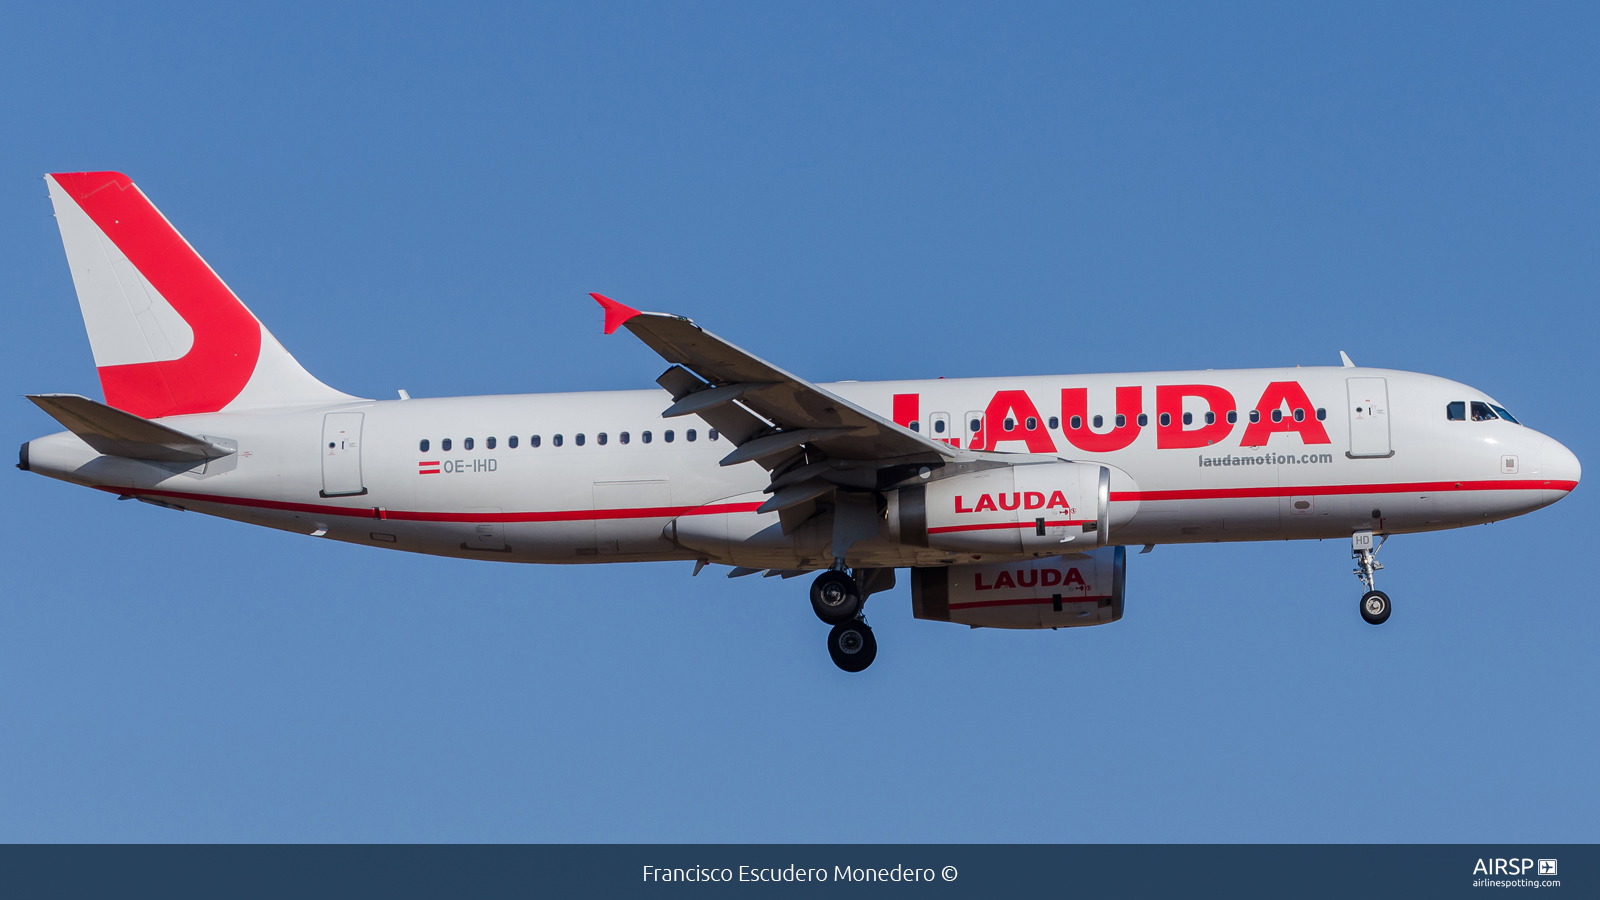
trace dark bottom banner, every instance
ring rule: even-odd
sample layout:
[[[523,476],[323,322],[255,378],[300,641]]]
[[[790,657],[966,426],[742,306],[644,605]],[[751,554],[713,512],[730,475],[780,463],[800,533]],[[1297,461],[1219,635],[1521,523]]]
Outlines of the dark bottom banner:
[[[20,845],[0,847],[0,878],[9,897],[158,896],[163,898],[538,897],[830,896],[965,897],[1452,897],[1518,896],[1554,891],[1554,896],[1600,896],[1600,849],[1595,845],[325,845],[80,846]]]

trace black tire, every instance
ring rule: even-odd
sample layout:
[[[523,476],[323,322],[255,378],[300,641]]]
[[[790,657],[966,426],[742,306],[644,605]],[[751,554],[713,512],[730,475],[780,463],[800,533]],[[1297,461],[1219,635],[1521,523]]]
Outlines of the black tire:
[[[1390,598],[1383,591],[1372,590],[1363,595],[1360,606],[1361,616],[1368,624],[1381,625],[1389,619],[1392,609]]]
[[[814,611],[824,623],[833,625],[850,621],[860,613],[862,600],[859,588],[854,578],[844,571],[831,570],[821,573],[814,581],[809,592]]]
[[[859,619],[835,625],[829,634],[828,645],[830,656],[835,664],[844,671],[854,673],[864,671],[875,660],[877,648],[872,629]]]

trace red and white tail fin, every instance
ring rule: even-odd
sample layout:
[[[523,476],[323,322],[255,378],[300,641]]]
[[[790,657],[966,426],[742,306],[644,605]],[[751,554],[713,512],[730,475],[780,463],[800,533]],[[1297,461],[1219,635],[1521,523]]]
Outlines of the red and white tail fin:
[[[330,388],[308,373],[277,341],[126,175],[114,172],[56,173],[46,178],[107,404],[144,418],[211,412],[332,403],[356,398]]]

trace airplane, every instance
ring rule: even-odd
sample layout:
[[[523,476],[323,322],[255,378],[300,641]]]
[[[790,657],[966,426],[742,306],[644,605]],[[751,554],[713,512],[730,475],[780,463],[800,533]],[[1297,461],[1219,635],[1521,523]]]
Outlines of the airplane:
[[[676,560],[733,567],[728,576],[813,577],[809,595],[835,665],[850,673],[868,668],[878,652],[863,606],[907,569],[914,617],[981,628],[1052,629],[1113,623],[1123,617],[1128,548],[1182,543],[1349,539],[1364,621],[1379,626],[1391,616],[1391,599],[1376,587],[1377,551],[1390,536],[1492,523],[1548,506],[1576,489],[1582,467],[1566,446],[1522,424],[1487,393],[1437,376],[1357,366],[1340,350],[1341,366],[812,384],[676,315],[639,311],[598,293],[606,335],[627,329],[668,363],[655,389],[395,400],[360,399],[323,384],[293,358],[126,175],[111,171],[46,175],[105,401],[62,393],[27,397],[68,430],[23,443],[18,468],[148,504],[384,549],[510,563],[585,564]]]

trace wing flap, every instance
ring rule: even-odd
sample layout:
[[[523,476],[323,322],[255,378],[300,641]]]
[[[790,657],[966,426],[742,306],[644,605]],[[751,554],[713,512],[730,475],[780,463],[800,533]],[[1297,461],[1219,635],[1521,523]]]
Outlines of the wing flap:
[[[771,385],[743,383],[705,389],[696,392],[679,400],[662,413],[663,418],[671,418],[694,414],[731,402],[754,390],[758,390]]]
[[[789,485],[777,491],[755,511],[758,515],[783,510],[817,498],[834,491],[836,486],[820,478]]]
[[[711,405],[695,412],[701,419],[725,436],[737,446],[758,435],[770,432],[768,424],[741,406],[731,401]],[[712,389],[707,383],[681,366],[673,365],[657,379],[657,383],[669,392],[675,401],[683,401],[698,393],[703,393]]]

